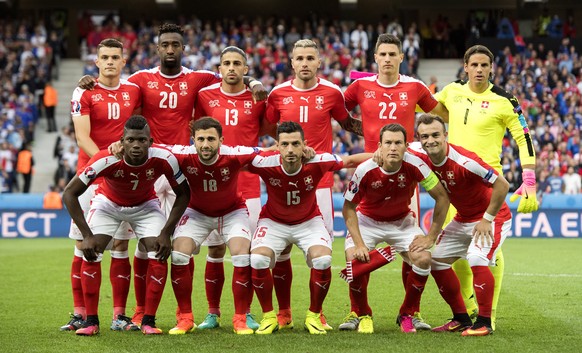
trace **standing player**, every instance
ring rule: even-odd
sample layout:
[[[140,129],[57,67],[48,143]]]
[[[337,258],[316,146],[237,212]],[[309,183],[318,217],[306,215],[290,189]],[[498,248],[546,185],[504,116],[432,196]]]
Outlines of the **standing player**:
[[[170,330],[169,334],[183,334],[194,329],[191,300],[192,292],[192,275],[188,266],[191,255],[198,252],[204,240],[213,232],[228,245],[234,267],[232,284],[235,312],[233,319],[234,332],[238,334],[253,334],[253,329],[247,325],[247,312],[252,296],[250,260],[249,256],[251,236],[248,213],[244,199],[237,189],[237,183],[241,167],[251,162],[256,155],[258,149],[247,147],[233,147],[221,146],[223,140],[221,123],[212,118],[203,118],[194,122],[192,129],[194,146],[175,145],[172,150],[176,155],[189,183],[191,192],[189,205],[176,230],[173,246],[171,275],[173,288],[180,310],[180,319],[176,327]]]
[[[391,34],[380,34],[375,45],[374,59],[378,67],[378,74],[359,79],[350,84],[345,92],[346,106],[350,111],[359,105],[362,117],[362,127],[366,152],[376,151],[379,141],[378,131],[386,124],[395,123],[401,124],[407,130],[408,142],[412,142],[414,137],[415,109],[417,105],[427,112],[431,111],[442,116],[446,116],[447,112],[443,105],[436,101],[428,88],[423,82],[408,76],[399,74],[399,69],[404,57],[402,50],[402,44],[399,38]],[[414,323],[416,328],[426,330],[432,328],[423,321],[417,307],[414,315]],[[357,321],[348,316],[345,323],[340,325],[340,329],[345,330],[357,329]],[[418,196],[416,191],[411,201],[411,209],[415,214],[418,222],[419,212]],[[412,269],[407,262],[403,262],[402,269],[402,275],[404,286]]]
[[[77,169],[82,170],[91,157],[100,150],[105,149],[122,135],[124,124],[141,102],[139,87],[121,79],[121,71],[126,62],[123,56],[123,44],[114,38],[104,39],[98,46],[95,63],[99,70],[98,84],[93,90],[75,89],[71,103],[71,113],[75,129],[75,135],[80,148]],[[131,230],[125,222],[115,234],[111,255],[110,280],[112,285],[114,310],[111,330],[135,330],[140,329],[125,315],[126,303],[130,285],[131,269],[128,253],[128,240],[132,235]],[[74,313],[70,322],[66,325],[62,326],[60,330],[75,330],[82,326],[81,320],[85,318],[85,308],[81,283],[82,253],[80,249],[83,237],[75,223],[72,223],[69,237],[76,240],[76,244],[71,271],[71,278],[74,302]],[[90,207],[90,201],[99,182],[98,180],[88,188],[88,192],[83,194],[79,200],[82,208],[86,215]]]
[[[84,327],[77,330],[76,334],[90,336],[99,333],[98,305],[101,280],[101,268],[100,263],[103,252],[120,224],[125,221],[131,225],[139,239],[138,246],[147,253],[148,260],[145,314],[143,318],[141,329],[144,334],[159,334],[163,332],[155,326],[155,315],[164,289],[167,273],[167,260],[171,251],[171,237],[176,226],[188,203],[189,193],[187,184],[174,155],[168,150],[158,147],[153,147],[147,122],[142,116],[133,116],[126,122],[121,142],[124,148],[123,160],[118,158],[103,150],[94,155],[87,165],[66,187],[63,199],[72,218],[78,226],[83,238],[81,246],[84,256],[83,263],[81,268],[83,292],[87,310],[87,317]],[[165,175],[175,191],[176,199],[167,220],[162,211],[154,190],[154,183],[161,175]],[[92,201],[86,221],[78,199],[99,176],[103,178]]]
[[[445,122],[449,124],[449,142],[474,152],[485,162],[501,174],[502,170],[500,160],[503,137],[508,129],[519,147],[523,183],[511,197],[512,202],[521,196],[517,211],[523,213],[530,213],[538,210],[538,202],[536,197],[535,152],[528,126],[517,99],[512,95],[489,81],[492,76],[493,55],[487,47],[477,44],[466,51],[464,57],[464,69],[468,77],[468,81],[457,81],[446,86],[435,96],[449,111],[448,119],[444,117]],[[477,310],[473,295],[472,272],[466,260],[460,259],[453,266],[461,283],[463,296],[469,313],[474,315]],[[491,316],[493,329],[495,329],[496,309],[503,277],[504,263],[502,252],[498,250],[495,265],[491,269],[495,278],[495,291]],[[450,219],[454,214],[454,208],[449,214]]]
[[[343,95],[341,89],[337,85],[316,76],[321,61],[317,44],[310,39],[301,39],[294,44],[291,63],[296,75],[293,79],[273,88],[268,98],[266,115],[266,119],[272,123],[291,121],[298,123],[303,129],[308,145],[314,148],[316,152],[332,152],[332,118],[336,120],[344,129],[361,135],[361,122],[351,117],[346,109]],[[292,272],[290,259],[289,248],[277,259],[277,263],[273,271],[275,286],[279,307],[279,328],[293,328],[290,303]],[[333,184],[333,173],[327,173],[317,186],[317,203],[323,216],[325,225],[329,233],[333,235],[333,206],[331,188]],[[326,329],[332,329],[325,323]]]
[[[344,195],[345,199],[343,213],[349,234],[345,243],[347,262],[356,259],[365,262],[369,261],[369,251],[373,249],[381,242],[386,242],[397,251],[412,268],[405,285],[405,297],[399,313],[398,318],[402,332],[409,333],[417,332],[413,322],[413,316],[420,303],[421,296],[430,272],[431,253],[425,250],[415,251],[409,247],[415,237],[425,237],[410,208],[411,199],[419,182],[436,201],[433,220],[428,236],[432,239],[441,231],[449,204],[449,200],[445,190],[429,167],[419,158],[406,152],[407,142],[407,132],[401,124],[388,124],[379,131],[380,141],[378,146],[382,162],[382,167],[372,160],[366,161],[357,168]],[[354,327],[349,329],[364,333],[373,333],[372,311],[367,301],[367,289],[369,273],[355,278],[349,285],[351,312],[344,324],[353,323]]]
[[[246,54],[239,47],[229,46],[224,49],[221,54],[219,71],[222,77],[222,82],[214,84],[200,90],[196,104],[194,119],[198,119],[205,116],[213,117],[221,122],[225,144],[232,146],[256,146],[262,131],[270,130],[270,124],[263,119],[265,108],[265,101],[254,102],[251,91],[243,83],[243,77],[248,73],[248,68]],[[214,230],[202,245],[209,245],[205,273],[205,287],[209,308],[208,313],[204,320],[197,328],[201,329],[212,329],[220,326],[220,299],[225,278],[224,273],[223,259],[226,248],[222,237]],[[260,183],[258,175],[243,171],[238,176],[238,190],[245,200],[249,215],[249,224],[252,235],[255,229],[261,207],[260,194]],[[249,313],[247,317],[247,326],[256,330],[259,325]]]
[[[302,127],[297,122],[287,121],[279,125],[277,131],[277,141],[280,154],[267,157],[257,156],[248,167],[251,172],[256,173],[266,182],[268,199],[261,212],[256,230],[253,237],[251,251],[252,283],[263,311],[263,318],[256,334],[270,334],[279,329],[279,322],[272,305],[273,278],[269,269],[273,267],[276,258],[291,244],[295,244],[305,253],[307,264],[311,268],[310,285],[311,302],[305,321],[305,328],[312,334],[327,334],[321,319],[322,304],[328,292],[331,279],[331,270],[332,236],[326,228],[316,200],[316,188],[321,179],[325,177],[327,172],[355,166],[372,155],[360,154],[341,157],[327,153],[319,154],[306,163],[302,162],[305,140]]]
[[[453,318],[444,325],[433,329],[438,332],[447,332],[462,331],[462,336],[484,336],[492,333],[491,320],[491,310],[495,281],[489,267],[495,263],[495,254],[504,241],[511,227],[511,213],[505,201],[509,186],[508,182],[496,171],[484,162],[474,153],[446,142],[447,134],[444,121],[440,117],[430,114],[424,114],[419,117],[417,128],[420,143],[412,143],[411,150],[420,158],[439,176],[440,181],[447,191],[452,204],[459,211],[438,237],[427,237],[415,240],[410,248],[429,249],[437,242],[432,252],[431,272],[443,297],[453,310]],[[459,282],[451,266],[458,258],[466,258],[470,264],[474,279],[474,286],[479,307],[479,315],[473,326],[468,314],[461,294]]]

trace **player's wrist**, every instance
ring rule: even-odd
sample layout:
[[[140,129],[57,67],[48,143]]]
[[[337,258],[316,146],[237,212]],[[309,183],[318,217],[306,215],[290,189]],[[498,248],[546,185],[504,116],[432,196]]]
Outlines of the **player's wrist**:
[[[522,172],[522,179],[524,184],[528,186],[531,186],[535,185],[536,182],[536,178],[535,171],[531,169],[525,168],[524,168]]]
[[[486,211],[483,215],[483,219],[490,222],[493,222],[495,218],[495,216],[490,214],[487,212]]]
[[[263,84],[259,81],[257,80],[254,80],[250,81],[248,85],[251,90],[256,86],[258,85],[262,85]]]

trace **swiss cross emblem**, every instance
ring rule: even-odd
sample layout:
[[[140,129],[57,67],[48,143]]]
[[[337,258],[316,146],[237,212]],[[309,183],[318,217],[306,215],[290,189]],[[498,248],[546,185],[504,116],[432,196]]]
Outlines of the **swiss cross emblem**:
[[[155,171],[154,173],[154,168],[149,168],[151,169],[146,170],[146,174],[147,180],[152,180],[154,177]]]
[[[220,170],[222,176],[225,176],[230,174],[229,169],[230,168],[222,168],[221,171]]]
[[[404,179],[406,179],[404,174],[400,173],[397,177],[399,182],[402,182],[406,180]]]
[[[122,99],[125,100],[130,100],[130,96],[128,92],[122,92]]]
[[[304,178],[304,182],[307,186],[308,185],[313,183],[313,179],[311,175],[308,176]]]
[[[320,105],[324,104],[324,96],[316,96],[316,104]]]
[[[400,100],[406,100],[408,99],[407,92],[400,92],[399,95]]]
[[[481,108],[485,108],[485,109],[489,108],[489,102],[487,101],[483,101],[481,104]]]
[[[454,172],[452,171],[447,171],[447,173],[446,174],[448,179],[454,179]]]
[[[245,109],[252,108],[252,102],[250,101],[244,101],[244,107]]]
[[[182,90],[187,90],[188,88],[187,82],[179,82],[179,89]]]

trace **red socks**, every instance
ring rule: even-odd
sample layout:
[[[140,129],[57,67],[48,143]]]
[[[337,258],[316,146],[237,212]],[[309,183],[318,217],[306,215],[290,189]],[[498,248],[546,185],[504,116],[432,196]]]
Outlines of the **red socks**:
[[[112,286],[113,296],[113,303],[115,314],[125,314],[125,310],[131,281],[131,266],[128,258],[115,258],[111,257],[110,274],[110,281]]]
[[[173,290],[179,307],[180,313],[192,313],[192,285],[191,274],[189,265],[178,265],[172,264],[171,269],[171,277]]]
[[[206,296],[208,301],[209,313],[220,315],[220,304],[222,292],[225,280],[224,270],[224,266],[222,261],[216,262],[207,261],[205,271],[205,284]]]
[[[353,281],[349,285],[349,294],[351,305],[351,311],[355,312],[359,316],[368,315],[372,316],[372,311],[369,305],[368,301],[367,290],[370,274],[369,273],[353,279]]]
[[[249,307],[250,303],[253,293],[251,278],[251,266],[246,266],[244,267],[234,267],[233,269],[232,288],[234,300],[235,314],[246,314]]]
[[[272,280],[274,284],[276,297],[278,302],[279,310],[286,310],[291,309],[291,289],[293,276],[291,260],[287,258],[287,260],[276,262],[275,266],[272,272]]]
[[[133,260],[134,282],[134,288],[136,300],[136,305],[139,307],[145,307],[146,298],[146,280],[148,268],[148,259],[142,259],[135,256]]]
[[[156,259],[147,259],[148,263],[146,283],[145,311],[145,315],[155,316],[160,302],[161,300],[167,277],[167,270],[168,264],[165,262],[161,262]]]
[[[272,297],[273,287],[273,278],[269,269],[256,269],[252,268],[252,284],[260,304],[263,312],[273,311]]]
[[[101,262],[90,262],[83,260],[81,268],[81,280],[86,310],[86,314],[89,316],[93,316],[98,315],[99,294],[101,282]]]
[[[311,269],[310,284],[310,304],[309,311],[316,313],[320,313],[322,309],[322,305],[328,293],[331,281],[331,267],[323,270]]]
[[[443,298],[451,308],[453,314],[461,314],[466,313],[466,307],[461,293],[459,280],[452,268],[449,268],[445,270],[432,271],[431,273],[436,283],[440,293]]]
[[[494,291],[495,280],[488,266],[472,266],[471,269],[473,273],[473,286],[479,308],[479,316],[487,317],[491,317],[492,304]]]

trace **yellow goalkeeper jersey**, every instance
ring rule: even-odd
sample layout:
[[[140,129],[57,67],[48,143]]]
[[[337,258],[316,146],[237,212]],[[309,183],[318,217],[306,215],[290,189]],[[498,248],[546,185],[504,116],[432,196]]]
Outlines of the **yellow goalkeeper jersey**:
[[[500,173],[502,173],[500,158],[503,138],[507,128],[518,145],[521,164],[535,164],[535,153],[530,133],[517,99],[512,95],[500,87],[490,84],[487,90],[482,93],[476,93],[470,90],[469,85],[462,81],[457,81],[447,85],[435,95],[438,101],[445,105],[449,112],[448,138],[449,142],[463,147],[474,152]]]

